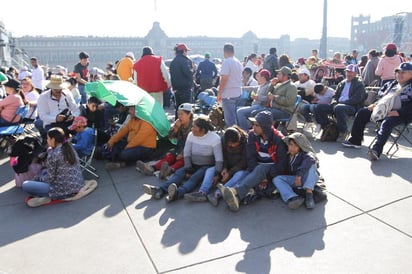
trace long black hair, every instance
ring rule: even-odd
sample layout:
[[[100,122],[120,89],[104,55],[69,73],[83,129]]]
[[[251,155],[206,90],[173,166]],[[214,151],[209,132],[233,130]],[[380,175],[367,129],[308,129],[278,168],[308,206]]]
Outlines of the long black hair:
[[[59,127],[55,127],[50,129],[47,133],[47,134],[49,138],[54,138],[55,142],[59,144],[62,144],[62,151],[64,159],[67,162],[71,165],[75,164],[77,161],[76,153],[73,148],[71,144],[66,140],[66,137],[64,131]]]

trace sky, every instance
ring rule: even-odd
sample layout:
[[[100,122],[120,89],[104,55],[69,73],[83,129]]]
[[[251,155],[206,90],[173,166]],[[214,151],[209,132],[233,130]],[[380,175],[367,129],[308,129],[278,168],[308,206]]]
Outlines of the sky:
[[[67,1],[43,0],[37,1],[27,0],[2,1],[1,5],[0,18],[9,32],[15,37],[30,35],[56,36],[60,35],[144,37],[152,27],[154,21],[160,22],[160,26],[169,37],[203,36],[220,37],[240,37],[249,31],[254,32],[258,38],[278,38],[282,35],[286,34],[290,35],[292,40],[299,38],[320,39],[322,32],[323,10],[323,0],[291,0],[287,1],[269,0],[248,1],[242,0],[126,0],[104,1],[71,0]],[[328,37],[350,37],[351,16],[371,15],[371,22],[377,21],[386,16],[390,16],[403,12],[412,12],[412,1],[406,0],[390,0],[383,7],[382,2],[367,0],[328,0]]]

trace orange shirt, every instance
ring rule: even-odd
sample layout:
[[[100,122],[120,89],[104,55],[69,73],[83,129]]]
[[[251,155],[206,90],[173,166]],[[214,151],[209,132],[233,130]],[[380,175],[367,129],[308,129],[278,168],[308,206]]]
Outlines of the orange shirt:
[[[156,148],[156,138],[157,134],[156,131],[151,124],[145,121],[138,118],[134,117],[122,128],[114,135],[110,139],[108,142],[111,146],[121,140],[125,136],[127,135],[127,144],[125,148],[131,148],[135,147],[140,146],[148,148]]]
[[[118,62],[117,67],[117,74],[118,74],[120,79],[123,80],[127,81],[131,81],[132,78],[133,80],[133,66],[134,64],[132,59],[128,57],[124,57]]]

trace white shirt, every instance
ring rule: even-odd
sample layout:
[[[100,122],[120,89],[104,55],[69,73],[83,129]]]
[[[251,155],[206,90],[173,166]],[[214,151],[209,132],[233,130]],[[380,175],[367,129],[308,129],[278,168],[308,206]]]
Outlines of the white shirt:
[[[32,77],[32,82],[35,88],[43,90],[44,74],[44,73],[43,69],[39,66],[38,67],[33,69],[31,77]]]
[[[38,100],[37,106],[39,118],[43,121],[43,127],[56,122],[56,116],[64,110],[68,108],[72,113],[73,116],[80,116],[80,110],[77,106],[70,91],[65,88],[59,101],[51,94],[51,90],[48,90],[41,94]]]
[[[37,103],[38,99],[40,96],[40,95],[37,91],[33,89],[33,90],[29,92],[26,94],[25,95],[26,100],[30,103]],[[25,118],[34,119],[37,117],[37,107],[35,106],[30,106],[30,108]]]

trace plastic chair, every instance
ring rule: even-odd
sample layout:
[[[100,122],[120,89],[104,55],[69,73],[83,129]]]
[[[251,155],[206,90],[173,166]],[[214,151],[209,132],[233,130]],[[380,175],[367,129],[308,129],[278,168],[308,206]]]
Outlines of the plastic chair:
[[[25,127],[25,123],[23,123],[23,118],[27,115],[28,111],[28,107],[26,106],[22,106],[17,109],[12,121],[15,120],[16,117],[20,116],[20,118],[18,122],[14,123],[10,123],[9,125],[3,126],[0,127],[0,151],[2,152],[6,151],[9,147],[16,139],[19,135],[23,134]]]
[[[282,126],[282,132],[283,134],[287,133],[287,129],[289,126],[289,125],[293,119],[294,115],[296,114],[300,104],[302,101],[302,97],[299,95],[297,95],[295,102],[293,111],[292,112],[289,117],[280,119],[274,119],[274,122],[279,124],[279,126]],[[285,129],[285,132],[283,132],[283,129]]]
[[[94,176],[94,177],[99,178],[99,175],[95,172],[97,172],[97,170],[92,164],[97,145],[97,129],[94,129],[94,145],[92,151],[90,155],[86,155],[80,158],[80,165],[83,172],[85,171],[89,173]]]

